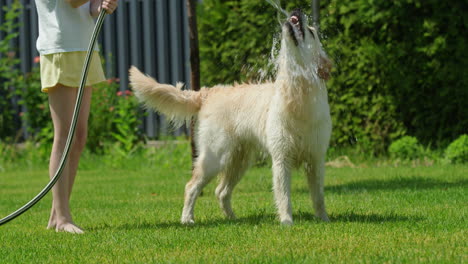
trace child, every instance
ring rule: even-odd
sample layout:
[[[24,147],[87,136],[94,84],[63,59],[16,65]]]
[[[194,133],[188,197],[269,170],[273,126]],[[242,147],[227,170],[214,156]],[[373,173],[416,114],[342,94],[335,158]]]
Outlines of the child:
[[[49,173],[51,178],[56,174],[67,138],[71,122],[77,95],[77,88],[80,83],[82,68],[94,26],[94,19],[103,8],[109,14],[114,12],[117,7],[117,0],[35,0],[39,21],[39,36],[37,42],[37,48],[40,54],[41,81],[42,91],[48,93],[52,120],[54,127],[54,137],[49,166]],[[81,153],[85,146],[87,135],[87,124],[90,108],[92,90],[91,85],[104,81],[105,79],[99,56],[96,48],[91,62],[76,129],[73,143],[61,177],[52,190],[53,198],[51,213],[47,229],[80,234],[84,231],[74,223],[70,212],[69,201]]]

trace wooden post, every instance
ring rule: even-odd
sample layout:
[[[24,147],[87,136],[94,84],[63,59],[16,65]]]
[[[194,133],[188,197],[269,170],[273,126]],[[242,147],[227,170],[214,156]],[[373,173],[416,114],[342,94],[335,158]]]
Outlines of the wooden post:
[[[312,3],[312,13],[313,25],[317,30],[318,32],[319,28],[319,17],[320,13],[319,9],[320,7],[319,0],[313,0]]]
[[[191,89],[195,91],[200,91],[200,67],[199,48],[198,33],[196,15],[196,8],[197,0],[187,0],[187,9],[189,26],[190,42],[190,52],[191,74]],[[197,152],[196,145],[194,140],[195,126],[195,121],[196,120],[192,119],[190,127],[190,135],[192,154],[192,169],[194,166],[194,162],[197,157]]]

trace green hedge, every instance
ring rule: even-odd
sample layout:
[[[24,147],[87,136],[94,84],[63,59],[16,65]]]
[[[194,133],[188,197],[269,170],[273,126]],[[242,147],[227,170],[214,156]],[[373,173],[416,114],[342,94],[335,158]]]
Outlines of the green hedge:
[[[467,1],[405,0],[353,0],[321,0],[321,24],[324,46],[335,64],[332,80],[328,84],[334,127],[332,145],[347,146],[349,137],[356,136],[360,147],[378,154],[385,152],[391,142],[406,134],[415,136],[424,144],[446,144],[468,129],[468,73],[468,57],[465,53],[466,48],[467,16],[468,5]],[[218,83],[231,83],[236,81],[257,80],[266,74],[258,69],[269,69],[268,64],[272,44],[280,29],[275,10],[266,1],[256,0],[222,1],[218,0],[204,0],[199,7],[199,27],[202,83],[208,86]],[[310,1],[287,1],[287,10],[300,6],[306,12],[311,14]]]
[[[453,163],[468,163],[468,135],[464,134],[457,139],[448,146],[445,152],[445,157],[448,162]]]

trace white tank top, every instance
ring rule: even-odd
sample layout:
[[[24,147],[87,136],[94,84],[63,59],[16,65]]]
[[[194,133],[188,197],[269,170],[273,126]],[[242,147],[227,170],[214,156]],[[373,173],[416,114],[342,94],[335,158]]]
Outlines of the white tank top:
[[[88,47],[91,38],[95,23],[90,13],[90,6],[89,2],[77,8],[73,8],[66,0],[35,0],[38,15],[39,25],[39,36],[37,40],[36,47],[41,55],[64,52],[81,51],[86,51]]]

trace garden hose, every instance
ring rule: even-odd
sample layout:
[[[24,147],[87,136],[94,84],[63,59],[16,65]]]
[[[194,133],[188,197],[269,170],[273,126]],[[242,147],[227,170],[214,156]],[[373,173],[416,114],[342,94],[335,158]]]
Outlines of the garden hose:
[[[96,41],[103,24],[104,19],[107,13],[106,10],[102,9],[97,20],[88,48],[87,53],[83,67],[81,78],[81,82],[79,88],[73,115],[69,132],[63,154],[60,161],[59,166],[54,176],[41,192],[37,194],[34,198],[23,206],[4,218],[0,219],[0,226],[14,219],[22,214],[32,207],[44,197],[56,183],[59,179],[65,165],[74,136],[75,131],[80,109],[84,90],[86,83],[89,67]]]

